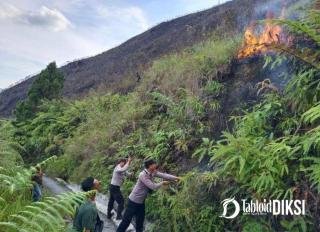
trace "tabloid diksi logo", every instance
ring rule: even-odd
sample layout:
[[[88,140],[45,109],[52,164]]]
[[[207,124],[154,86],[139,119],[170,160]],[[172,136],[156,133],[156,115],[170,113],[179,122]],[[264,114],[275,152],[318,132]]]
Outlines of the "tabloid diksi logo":
[[[220,203],[223,205],[223,212],[221,216],[219,217],[223,217],[229,219],[235,218],[240,212],[240,206],[238,202],[233,198],[231,199],[229,198],[224,200]],[[228,207],[230,204],[234,204],[233,205],[235,209],[233,213],[228,216],[227,214],[228,208]]]
[[[242,199],[240,203],[234,198],[228,198],[222,201],[221,203],[223,207],[223,211],[221,217],[228,219],[232,219],[238,216],[241,211],[243,215],[263,215],[270,214],[275,216],[280,215],[305,215],[305,200],[268,200],[264,199],[263,201],[253,200]]]

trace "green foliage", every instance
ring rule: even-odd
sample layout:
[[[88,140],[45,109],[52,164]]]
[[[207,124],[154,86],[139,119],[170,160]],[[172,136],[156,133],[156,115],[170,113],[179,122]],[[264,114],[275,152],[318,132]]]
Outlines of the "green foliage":
[[[310,124],[314,124],[316,121],[317,123],[320,117],[320,105],[318,102],[316,105],[311,108],[302,115],[302,119],[304,123]]]
[[[27,169],[22,166],[18,166],[15,164],[11,166],[4,166],[0,167],[0,185],[1,189],[0,198],[4,200],[2,203],[3,207],[1,211],[1,215],[6,219],[7,216],[17,211],[24,205],[29,203],[31,199],[31,191],[33,184],[31,180],[31,177],[35,171],[34,167]],[[56,157],[52,157],[46,160],[45,160],[38,164],[39,166],[43,168],[56,159]],[[3,219],[0,215],[0,220],[4,220]]]
[[[55,62],[48,64],[45,70],[41,71],[41,72],[33,83],[28,92],[28,96],[26,100],[19,103],[16,108],[15,114],[17,121],[24,121],[33,118],[35,114],[38,110],[38,106],[40,105],[42,100],[51,100],[59,98],[61,96],[64,80],[62,73],[57,69]]]
[[[55,62],[53,62],[48,65],[45,70],[42,71],[32,85],[28,93],[28,97],[31,102],[33,102],[37,103],[41,100],[43,99],[50,100],[55,99],[60,97],[63,86],[64,78],[61,72],[58,70]]]
[[[235,137],[230,134],[225,134],[225,139],[218,142],[218,144],[214,151],[213,150],[214,155],[211,160],[216,167],[220,167],[217,173],[227,177],[231,177],[244,188],[250,192],[254,192],[256,197],[261,198],[274,198],[278,199],[283,197],[287,197],[290,192],[290,186],[287,186],[283,180],[290,174],[290,176],[294,176],[294,171],[289,173],[288,163],[293,157],[295,150],[287,144],[288,142],[282,139],[274,141],[269,141],[258,137],[255,141],[251,138],[239,137]]]
[[[70,127],[70,122],[73,117],[79,115],[78,110],[71,118],[68,112],[74,108],[74,103],[66,103],[58,101],[44,102],[35,118],[29,123],[22,123],[16,126],[21,130],[16,133],[17,137],[28,151],[35,151],[33,158],[41,151],[40,157],[57,153],[47,153],[49,147],[55,144],[55,137],[62,135],[61,150],[64,154],[48,169],[50,173],[65,179],[78,180],[88,175],[92,175],[102,180],[103,183],[109,183],[115,162],[118,158],[132,154],[134,158],[131,171],[137,173],[141,168],[142,160],[148,157],[157,158],[161,164],[162,168],[174,171],[181,168],[175,164],[179,159],[188,161],[193,154],[195,141],[203,137],[208,128],[204,119],[207,110],[204,102],[200,95],[185,85],[172,91],[165,88],[149,89],[148,84],[154,76],[146,76],[146,81],[137,92],[123,96],[115,94],[109,94],[102,96],[91,96],[81,101],[83,110],[78,124]],[[183,217],[177,219],[177,231],[181,230],[184,220],[192,224],[192,228],[200,227],[196,231],[209,231],[222,227],[212,222],[211,217],[218,218],[214,213],[215,208],[208,206],[210,202],[202,207],[199,214],[196,207],[186,200],[195,218],[190,222],[189,215],[186,211]],[[199,44],[199,51],[193,51],[198,57],[192,58],[192,62],[197,62],[194,66],[205,63],[197,72],[202,73],[200,79],[208,75],[209,65],[213,69],[210,75],[214,74],[217,67],[230,57],[232,49],[228,46],[235,42],[222,46],[222,42],[218,40],[217,44],[209,44],[216,49],[227,49],[226,53],[221,52],[220,57],[212,63],[202,59],[200,54],[205,52],[213,56],[219,55],[209,51],[209,47],[203,48],[208,44]],[[207,85],[206,95],[216,96],[223,91],[223,85],[216,81],[210,81]],[[209,189],[216,175],[208,173],[202,177],[201,189]],[[193,187],[191,183],[187,186],[187,181],[182,195],[172,196],[172,200],[180,201],[181,196],[186,196]],[[126,195],[132,189],[135,179],[126,182],[124,188]],[[172,207],[184,211],[184,202],[172,203]],[[199,180],[195,173],[191,182],[195,183]],[[164,221],[168,216],[173,214],[163,213]],[[149,75],[156,66],[152,66],[148,71]],[[167,192],[162,192],[165,199],[169,196]],[[207,191],[203,191],[203,199],[207,195]],[[166,65],[167,72],[171,71],[170,67]],[[215,105],[220,104],[215,99]],[[179,79],[184,76],[175,76]],[[181,68],[187,68],[187,64]],[[160,196],[156,195],[157,201]],[[157,225],[155,230],[159,231]],[[185,55],[185,59],[190,59]]]
[[[284,19],[278,20],[274,20],[274,23],[280,24],[286,26],[289,32],[298,37],[298,39],[301,38],[304,40],[308,40],[308,43],[303,42],[299,43],[294,43],[289,45],[285,44],[275,44],[271,46],[276,50],[282,52],[288,55],[304,62],[308,65],[316,69],[320,70],[320,65],[319,60],[320,54],[319,50],[320,40],[319,30],[320,26],[320,11],[317,9],[311,9],[304,19],[296,20],[290,20]]]
[[[169,55],[155,61],[150,69],[145,74],[145,80],[141,87],[142,90],[155,88],[159,91],[167,95],[173,95],[181,88],[185,89],[195,94],[199,94],[202,86],[202,82],[210,81],[216,74],[220,67],[230,61],[240,41],[239,37],[234,37],[233,39],[227,38],[217,38],[213,37],[213,38],[187,49],[183,53]]]
[[[296,232],[306,232],[308,231],[306,221],[301,217],[297,217],[290,221],[286,220],[281,221],[281,226],[282,224],[283,228],[289,231]]]
[[[65,140],[73,135],[73,132],[82,121],[85,121],[86,115],[85,107],[84,103],[75,101],[76,102],[70,103],[64,102],[60,100],[54,100],[50,101],[43,101],[41,105],[39,105],[39,112],[34,117],[32,121],[15,122],[16,129],[13,137],[23,146],[25,150],[22,154],[25,160],[30,161],[38,161],[54,155],[61,155],[63,152],[62,147]]]
[[[217,213],[218,205],[210,199],[208,199],[208,191],[213,194],[208,186],[216,180],[217,176],[213,173],[206,173],[200,174],[195,172],[187,173],[179,185],[172,184],[167,190],[160,190],[157,194],[150,197],[147,202],[147,211],[151,217],[156,219],[161,218],[161,220],[155,220],[155,227],[153,231],[176,231],[174,232],[185,231],[199,232],[208,231],[223,231],[223,221],[217,219],[219,218]]]
[[[313,129],[308,131],[301,139],[301,145],[304,155],[310,154],[311,155],[316,155],[318,150],[320,149],[320,142],[319,138],[320,134],[320,127],[318,126]]]
[[[24,207],[19,211],[15,214],[11,214],[8,221],[2,222],[0,220],[0,227],[4,229],[8,232],[21,231],[27,232],[40,231],[52,231],[50,232],[66,231],[65,219],[63,218],[66,216],[74,216],[76,207],[80,205],[80,203],[84,201],[86,197],[85,193],[77,192],[79,193],[68,193],[54,197],[47,197],[44,201],[40,202],[33,203]]]
[[[22,163],[20,159],[10,159],[11,156],[18,156],[21,149],[19,146],[6,146],[4,143],[12,138],[9,128],[13,129],[10,123],[1,121],[1,129],[5,128],[9,130],[1,130],[0,136],[2,145],[1,148],[1,157],[4,156],[6,162],[1,162],[0,173],[0,230],[8,232],[19,231],[50,231],[54,232],[61,231],[65,231],[66,225],[64,217],[74,215],[75,207],[78,205],[85,199],[85,195],[82,193],[70,193],[62,196],[46,198],[43,202],[31,203],[31,190],[33,186],[32,179],[31,177],[35,171],[34,166],[29,169],[17,165]],[[56,157],[52,157],[38,164],[39,166],[44,167],[56,159]]]
[[[216,81],[211,81],[207,83],[203,90],[205,94],[210,95],[219,95],[223,90],[224,86],[220,83]]]
[[[2,126],[9,129],[6,138],[6,149],[13,148],[9,143],[13,140],[18,141],[24,158],[34,161],[53,155],[59,155],[57,161],[49,167],[49,172],[60,177],[77,181],[83,177],[90,175],[101,179],[103,183],[108,183],[116,160],[121,157],[131,155],[134,159],[130,170],[136,174],[142,169],[141,164],[143,160],[150,157],[158,160],[162,170],[185,174],[181,183],[170,184],[169,189],[164,189],[152,195],[147,201],[147,214],[149,219],[153,221],[153,231],[286,231],[318,231],[320,178],[319,173],[320,163],[318,155],[320,151],[319,64],[314,55],[318,55],[318,29],[317,12],[311,12],[309,18],[299,22],[285,20],[276,22],[286,25],[292,33],[307,37],[312,42],[293,47],[278,47],[279,51],[286,52],[305,62],[295,61],[297,71],[290,80],[285,91],[261,96],[262,100],[238,116],[232,117],[233,128],[224,132],[218,140],[212,136],[212,115],[219,113],[221,104],[220,98],[227,88],[218,81],[217,74],[222,67],[229,63],[238,44],[238,39],[213,39],[199,44],[180,53],[175,53],[161,58],[153,63],[144,75],[143,83],[133,92],[125,95],[107,94],[102,96],[92,95],[80,101],[68,102],[54,100],[58,95],[44,97],[41,102],[37,102],[37,113],[21,117],[31,119],[14,122],[15,128],[8,122],[3,122]],[[306,217],[252,217],[248,215],[239,216],[231,222],[222,220],[219,216],[221,212],[220,201],[231,196],[250,199],[289,199],[298,198],[307,200]],[[16,195],[22,199],[5,214],[9,221],[1,225],[11,228],[23,226],[31,229],[62,230],[57,224],[63,224],[59,217],[51,223],[44,220],[41,225],[38,220],[45,215],[36,213],[42,209],[53,214],[56,209],[46,208],[51,200],[30,207],[26,195],[20,193]],[[13,169],[3,174],[4,183],[16,183],[6,185],[6,194],[24,192],[30,185],[29,177],[25,178],[30,172]],[[274,58],[270,56],[266,60],[265,68],[270,64],[271,68],[283,62],[283,56]],[[29,214],[24,216],[34,222],[30,226],[25,219],[7,216],[20,214],[21,209]],[[126,196],[132,188],[135,178],[125,182],[124,191]],[[40,82],[30,96],[39,95],[39,86],[48,82]],[[65,214],[73,210],[67,202]],[[8,199],[0,195],[0,205]],[[210,159],[209,165],[203,164],[206,157]],[[9,162],[18,162],[18,157]],[[4,139],[0,132],[0,143]],[[197,160],[203,162],[197,167]],[[311,55],[310,46],[314,48]]]
[[[167,153],[169,152],[170,148],[170,144],[172,144],[171,140],[173,139],[174,134],[171,133],[169,134],[165,132],[161,131],[158,131],[154,136],[154,143],[155,141],[154,147],[155,145],[154,151],[149,155],[151,156],[146,158],[152,158],[156,160],[163,161],[164,158],[167,157]]]
[[[242,232],[266,232],[270,231],[267,227],[267,226],[260,223],[256,221],[247,220],[249,221],[245,222],[244,226],[243,227]]]
[[[222,183],[233,183],[225,187],[224,196],[240,195],[245,198],[268,199],[283,199],[302,198],[307,195],[318,196],[319,188],[319,162],[318,155],[320,150],[319,141],[319,112],[318,99],[319,89],[314,87],[318,82],[319,72],[314,69],[308,69],[298,73],[290,82],[284,96],[276,95],[267,95],[261,104],[256,105],[251,112],[247,112],[244,116],[234,118],[235,124],[233,133],[224,133],[224,138],[216,143],[218,144],[210,149],[212,164]],[[306,218],[302,217],[296,218],[286,218],[272,222],[267,219],[262,223],[274,228],[281,227],[290,231],[314,231],[313,227],[317,213],[310,208],[308,216],[312,218],[311,222]],[[304,195],[296,196],[297,189],[302,190]],[[309,205],[319,204],[309,199]],[[307,182],[308,188],[301,186]],[[249,225],[258,228],[262,225]],[[249,227],[245,226],[244,230]]]
[[[286,91],[287,96],[288,94],[288,102],[293,109],[299,112],[304,112],[315,104],[320,101],[319,90],[320,87],[319,70],[311,69],[301,71],[292,78],[287,86]]]
[[[193,154],[193,157],[197,157],[199,162],[200,162],[206,157],[212,157],[213,155],[214,141],[211,141],[207,138],[202,138],[202,143],[199,148],[197,148]]]
[[[312,185],[311,186],[316,188],[319,193],[320,193],[320,158],[316,157],[309,157],[303,160],[311,162],[311,166],[310,164],[305,168],[301,170],[305,172],[309,178]]]
[[[13,136],[14,132],[14,128],[12,124],[8,121],[0,120],[0,161],[1,165],[7,167],[11,167],[15,165],[15,164],[22,163],[22,159],[19,151],[23,151],[23,147],[21,147],[18,143],[14,142]]]

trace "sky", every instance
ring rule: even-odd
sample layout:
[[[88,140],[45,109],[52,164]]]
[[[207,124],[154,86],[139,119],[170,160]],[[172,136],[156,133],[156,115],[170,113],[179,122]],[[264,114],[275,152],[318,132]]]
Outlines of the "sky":
[[[220,3],[226,2],[228,0],[1,0],[0,7],[0,89],[3,89],[30,75],[36,74],[44,68],[49,62],[56,61],[59,66],[74,60],[95,55],[114,47],[139,34],[161,22],[168,20],[190,13],[209,8]]]

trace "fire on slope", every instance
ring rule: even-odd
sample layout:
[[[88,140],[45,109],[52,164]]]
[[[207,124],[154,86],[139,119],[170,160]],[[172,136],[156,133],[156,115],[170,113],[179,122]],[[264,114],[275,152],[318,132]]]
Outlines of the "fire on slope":
[[[259,25],[257,22],[252,22],[248,27],[245,32],[244,36],[244,40],[242,48],[238,51],[238,57],[239,59],[248,57],[267,53],[271,50],[268,48],[273,44],[288,43],[289,39],[285,36],[281,27],[272,23],[272,19],[274,19],[274,15],[272,12],[268,12],[266,18],[264,26]],[[280,18],[284,18],[284,9],[281,14]]]

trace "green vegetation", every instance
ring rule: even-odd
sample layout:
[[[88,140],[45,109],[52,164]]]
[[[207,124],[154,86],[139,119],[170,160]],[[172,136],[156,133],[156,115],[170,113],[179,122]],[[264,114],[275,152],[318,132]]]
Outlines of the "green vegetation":
[[[23,150],[23,148],[16,142],[14,142],[14,138],[13,136],[14,132],[14,128],[12,124],[8,121],[0,120],[0,132],[1,130],[0,137],[0,162],[2,166],[7,167],[5,166],[11,167],[15,165],[16,164],[20,164],[23,162],[22,158],[20,154]]]
[[[64,79],[62,74],[57,68],[55,62],[48,64],[46,69],[42,71],[32,85],[28,92],[28,96],[26,100],[19,103],[16,108],[15,114],[17,121],[24,121],[33,118],[35,113],[37,112],[42,100],[50,100],[55,99],[60,97],[63,86]]]
[[[10,134],[15,129],[6,122],[1,122],[0,127],[2,133],[0,139],[1,145],[0,158],[1,156],[0,177],[0,186],[1,190],[0,197],[0,231],[8,232],[23,231],[53,231],[51,232],[65,231],[66,226],[64,217],[69,216],[73,216],[76,207],[85,199],[85,195],[82,193],[71,193],[55,197],[47,197],[42,202],[32,203],[31,200],[31,191],[33,184],[31,180],[32,173],[36,170],[33,167],[29,169],[23,166],[23,162],[19,154],[23,149],[18,145],[11,142],[12,138]],[[40,164],[41,166],[45,166],[55,158],[50,158]]]
[[[215,37],[179,53],[160,58],[144,73],[142,83],[131,93],[124,95],[114,94],[92,95],[80,101],[66,101],[59,98],[57,92],[49,97],[43,97],[41,102],[37,102],[36,112],[30,117],[23,116],[12,122],[1,122],[0,141],[6,147],[0,159],[13,166],[22,161],[19,154],[27,161],[35,162],[56,154],[59,158],[49,166],[48,172],[52,175],[79,182],[83,177],[90,175],[99,178],[106,186],[109,182],[114,164],[118,158],[131,154],[133,158],[132,171],[138,174],[143,160],[150,157],[158,160],[162,170],[180,174],[184,176],[181,183],[172,185],[150,196],[147,203],[147,213],[149,220],[153,222],[153,231],[190,231],[194,232],[213,231],[319,231],[319,219],[320,163],[319,155],[320,149],[320,104],[319,100],[320,90],[319,50],[319,11],[314,10],[303,20],[297,21],[283,20],[275,22],[286,26],[297,41],[294,46],[272,44],[272,48],[282,53],[266,58],[266,67],[273,67],[285,61],[295,69],[285,90],[262,95],[260,101],[239,115],[232,117],[233,128],[225,128],[219,140],[215,140],[212,133],[216,118],[225,106],[223,96],[228,86],[218,78],[219,71],[230,64],[240,41],[237,36],[233,39]],[[238,199],[306,199],[306,216],[301,217],[283,216],[274,217],[270,215],[260,216],[240,215],[232,221],[219,218],[222,212],[221,201],[234,196]],[[15,215],[27,205],[27,196],[20,192],[15,193],[22,198],[1,220],[14,220],[7,215]],[[124,191],[127,195],[135,182],[135,177],[125,182]],[[13,179],[20,180],[15,171],[10,173],[5,169],[0,169],[6,171],[5,175],[14,175]],[[23,190],[31,184],[27,181],[23,182]],[[0,196],[1,205],[9,200]],[[48,224],[41,228],[49,228]],[[18,174],[24,176],[29,174]]]
[[[41,105],[38,107],[38,111],[34,116],[34,120],[18,121],[13,122],[15,127],[14,136],[15,140],[26,149],[21,154],[25,161],[38,162],[45,158],[55,155],[59,155],[63,154],[62,147],[66,138],[72,136],[72,133],[79,124],[81,122],[85,120],[85,111],[84,103],[78,102],[69,103],[61,100],[54,100],[50,101],[42,101]]]
[[[203,90],[204,84],[209,84],[216,75],[218,68],[229,63],[229,62],[240,41],[239,37],[237,35],[234,39],[213,37],[212,39],[194,46],[181,53],[169,55],[154,62],[152,66],[145,74],[145,80],[141,87],[141,91],[156,88],[164,94],[174,97],[178,92],[181,87],[199,96]],[[221,89],[218,88],[217,91]]]

